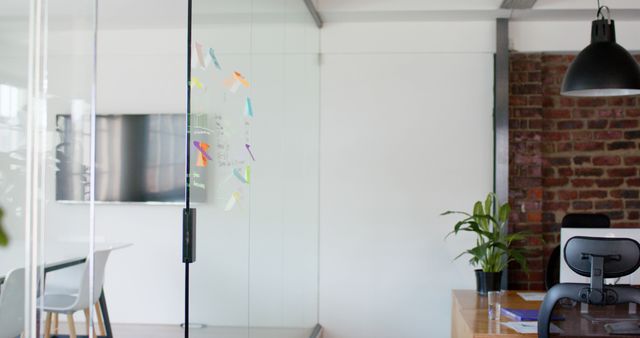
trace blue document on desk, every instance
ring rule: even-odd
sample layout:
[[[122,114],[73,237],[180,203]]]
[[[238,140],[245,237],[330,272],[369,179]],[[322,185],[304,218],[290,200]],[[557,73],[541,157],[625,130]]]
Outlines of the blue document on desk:
[[[538,309],[520,309],[502,308],[500,312],[504,315],[519,321],[538,321]],[[557,315],[553,314],[551,317],[551,321],[560,321],[564,320],[564,317]]]

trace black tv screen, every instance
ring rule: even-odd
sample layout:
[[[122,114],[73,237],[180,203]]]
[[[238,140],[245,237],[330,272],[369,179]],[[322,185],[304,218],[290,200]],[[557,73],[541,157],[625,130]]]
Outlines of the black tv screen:
[[[183,202],[185,197],[185,114],[151,114],[147,115],[96,115],[96,155],[95,200],[103,202]],[[56,201],[88,201],[90,197],[90,135],[90,122],[88,117],[75,117],[71,115],[58,115],[56,120],[59,143],[56,148],[57,169],[56,174]],[[204,194],[200,189],[192,191],[192,201],[204,201]]]

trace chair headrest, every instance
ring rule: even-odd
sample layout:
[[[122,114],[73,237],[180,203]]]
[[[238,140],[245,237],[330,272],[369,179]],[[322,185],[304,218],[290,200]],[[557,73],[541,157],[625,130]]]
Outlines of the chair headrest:
[[[564,215],[562,222],[562,228],[610,228],[610,220],[608,216],[604,214],[575,213],[574,213]]]
[[[564,249],[564,258],[569,267],[575,272],[581,276],[590,277],[591,273],[591,256],[599,256],[604,258],[603,273],[603,278],[615,278],[625,276],[630,274],[637,270],[640,265],[640,244],[635,240],[628,238],[617,238],[587,237],[580,236],[570,238],[567,242]]]

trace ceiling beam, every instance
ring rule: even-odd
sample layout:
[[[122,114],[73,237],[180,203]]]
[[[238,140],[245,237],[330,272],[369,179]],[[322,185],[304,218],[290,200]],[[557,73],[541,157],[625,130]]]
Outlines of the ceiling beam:
[[[316,24],[316,25],[319,29],[323,27],[323,20],[312,1],[313,0],[303,0],[306,6],[314,20]]]
[[[502,9],[531,9],[535,4],[537,0],[503,0],[503,1],[500,7]]]

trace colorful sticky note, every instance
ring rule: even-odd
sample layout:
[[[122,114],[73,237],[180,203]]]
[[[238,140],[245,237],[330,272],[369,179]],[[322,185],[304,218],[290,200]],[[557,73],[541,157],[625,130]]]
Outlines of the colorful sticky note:
[[[249,144],[245,144],[245,146],[253,161],[255,161],[255,158],[251,151],[250,146]]]
[[[240,173],[240,169],[236,168],[233,169],[233,174],[237,179],[243,183],[247,183],[246,179],[243,174]]]
[[[196,166],[201,167],[206,167],[207,165],[207,161],[212,159],[211,158],[207,152],[207,151],[210,146],[209,144],[202,142],[198,141],[194,141],[193,143],[196,149],[199,151],[196,163]]]
[[[204,54],[203,56],[202,46],[200,43],[196,42],[195,42],[195,49],[199,66],[204,69],[205,67]]]
[[[248,81],[246,80],[242,74],[236,71],[234,71],[233,75],[234,79],[238,81],[245,87],[250,87],[250,85]]]
[[[200,80],[196,77],[192,77],[191,80],[191,85],[192,87],[195,86],[200,89],[204,89],[204,86]]]
[[[226,79],[224,82],[227,87],[230,87],[230,92],[235,93],[237,92],[241,85],[248,88],[250,85],[248,81],[246,80],[242,74],[236,71],[234,71],[231,78]]]
[[[245,109],[244,111],[246,116],[248,117],[252,117],[254,116],[251,99],[248,96],[245,101]]]
[[[233,209],[240,198],[240,193],[238,192],[233,192],[225,207],[225,211],[229,211]]]
[[[221,67],[218,60],[216,56],[213,48],[209,48],[209,55],[213,63],[217,69],[221,70]]]
[[[248,184],[250,183],[250,166],[246,166],[243,171],[239,168],[236,168],[233,170],[233,174],[239,181],[243,183]]]

